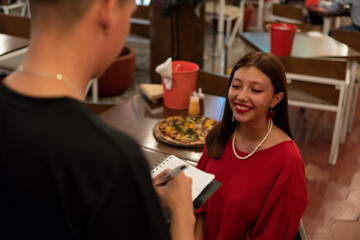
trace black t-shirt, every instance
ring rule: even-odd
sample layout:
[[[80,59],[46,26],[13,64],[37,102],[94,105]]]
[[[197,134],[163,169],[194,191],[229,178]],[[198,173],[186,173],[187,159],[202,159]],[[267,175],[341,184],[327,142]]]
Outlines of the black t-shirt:
[[[0,239],[151,239],[170,239],[159,202],[152,186],[149,168],[140,150],[134,141],[125,135],[106,126],[81,103],[69,98],[34,98],[17,94],[3,85],[0,78]]]

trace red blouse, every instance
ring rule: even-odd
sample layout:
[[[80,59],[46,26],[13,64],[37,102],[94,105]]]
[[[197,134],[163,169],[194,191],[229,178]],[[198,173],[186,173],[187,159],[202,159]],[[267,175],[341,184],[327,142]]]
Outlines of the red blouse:
[[[223,184],[214,195],[201,207],[197,210],[195,214],[202,212],[206,213],[205,230],[204,234],[206,240],[258,239],[275,240],[291,240],[295,239],[300,220],[308,203],[308,199],[304,173],[304,166],[299,149],[292,140],[282,142],[269,148],[257,152],[247,160],[241,160],[235,157],[231,145],[231,139],[229,139],[221,159],[217,160],[209,157],[205,150],[198,164],[197,168],[216,175],[215,179]],[[237,150],[239,157],[248,155]]]

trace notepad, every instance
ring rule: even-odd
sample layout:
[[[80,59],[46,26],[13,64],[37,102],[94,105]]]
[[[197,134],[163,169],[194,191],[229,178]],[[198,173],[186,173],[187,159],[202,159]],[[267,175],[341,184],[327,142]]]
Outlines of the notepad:
[[[215,175],[208,173],[194,167],[194,166],[190,165],[187,169],[183,170],[185,175],[192,178],[192,198],[194,205],[194,209],[198,208],[201,204],[202,205],[222,184],[215,180]],[[173,155],[171,155],[166,158],[161,160],[156,164],[152,167],[151,173],[152,179],[157,175],[163,171],[167,169],[172,169],[178,166],[186,164],[185,162],[179,158]]]

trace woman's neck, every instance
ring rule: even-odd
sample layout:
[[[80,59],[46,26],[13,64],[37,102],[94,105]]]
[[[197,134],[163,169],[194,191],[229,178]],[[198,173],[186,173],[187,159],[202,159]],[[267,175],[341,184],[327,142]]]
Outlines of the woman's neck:
[[[242,139],[252,141],[256,141],[263,138],[266,133],[268,130],[268,123],[269,119],[265,118],[261,118],[256,121],[241,123],[239,123],[237,132],[238,136],[236,137],[240,137]]]

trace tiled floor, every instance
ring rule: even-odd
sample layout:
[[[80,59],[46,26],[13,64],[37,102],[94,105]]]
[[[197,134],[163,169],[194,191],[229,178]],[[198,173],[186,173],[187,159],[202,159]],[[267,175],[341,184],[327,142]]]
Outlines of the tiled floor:
[[[306,119],[304,112],[297,108],[293,107],[290,108],[290,118],[295,140],[301,151],[305,165],[306,171],[306,179],[310,201],[303,217],[303,221],[307,235],[309,240],[360,240],[360,130],[360,105],[359,103],[356,112],[354,125],[352,131],[347,137],[346,143],[341,145],[337,164],[333,166],[327,163],[329,155],[334,118],[333,114],[321,111],[310,110]],[[252,50],[238,38],[229,52],[228,66],[232,65],[245,53]],[[219,65],[218,60],[213,64],[211,63],[212,55],[212,51],[211,32],[207,30],[205,57],[205,70],[212,70],[212,65],[217,72]],[[123,100],[130,96],[138,91],[137,85],[145,79],[140,76],[131,88],[124,96],[117,98]],[[135,49],[142,54],[141,49]],[[143,49],[146,43],[140,46]]]
[[[338,161],[336,165],[332,166],[327,163],[329,155],[331,134],[333,129],[332,126],[334,115],[320,111],[310,111],[308,120],[304,120],[304,115],[299,109],[291,107],[290,114],[291,123],[295,140],[301,151],[305,165],[306,179],[310,201],[303,217],[303,221],[307,235],[309,240],[360,240],[360,157],[359,159],[360,150],[359,146],[360,142],[359,136],[360,132],[360,109],[358,104],[353,131],[348,135],[346,143],[342,144],[340,148]]]

